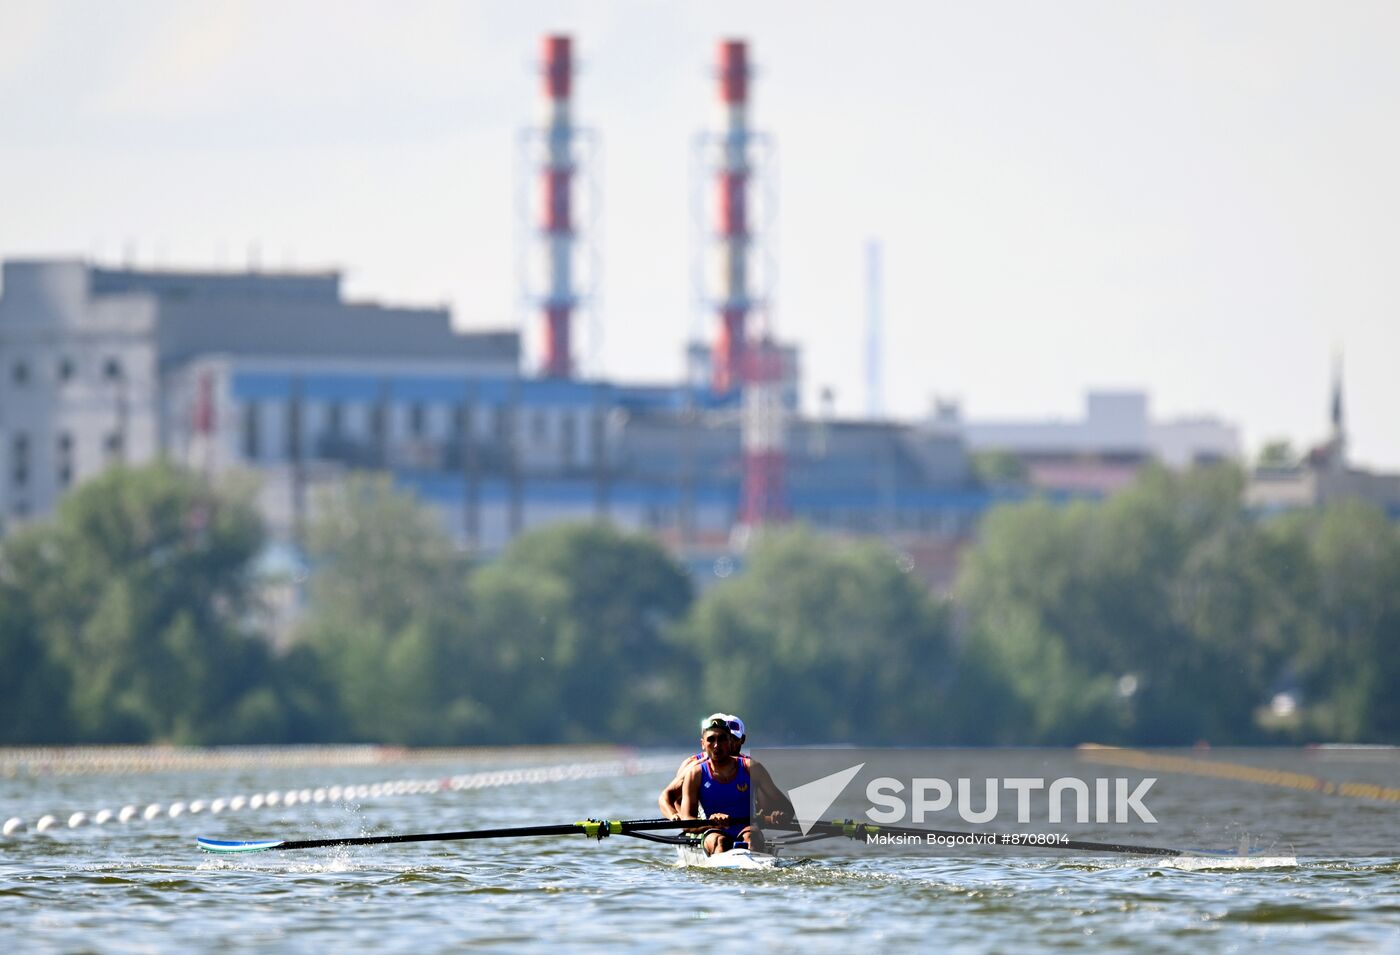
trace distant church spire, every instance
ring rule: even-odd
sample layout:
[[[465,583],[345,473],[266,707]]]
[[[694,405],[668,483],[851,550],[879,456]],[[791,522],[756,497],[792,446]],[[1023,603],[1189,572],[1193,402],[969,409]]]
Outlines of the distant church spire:
[[[1330,437],[1331,453],[1330,458],[1333,465],[1339,468],[1344,467],[1346,462],[1346,437],[1344,419],[1343,384],[1343,364],[1341,352],[1339,348],[1334,355],[1331,406],[1331,433]]]

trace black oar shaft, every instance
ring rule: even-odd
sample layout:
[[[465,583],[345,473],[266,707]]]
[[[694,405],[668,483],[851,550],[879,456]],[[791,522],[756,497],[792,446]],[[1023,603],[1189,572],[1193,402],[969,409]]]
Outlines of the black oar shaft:
[[[355,846],[434,841],[545,836],[572,834],[582,831],[575,825],[523,827],[488,830],[409,834],[361,837],[346,837],[310,840],[285,841],[272,848],[282,850],[315,848],[329,846]]]
[[[306,849],[325,847],[357,846],[436,841],[557,836],[583,833],[598,838],[611,834],[625,834],[629,832],[662,829],[678,829],[704,825],[706,820],[645,819],[641,820],[590,820],[567,824],[444,832],[284,841],[268,847],[275,850]],[[730,819],[725,825],[746,824],[748,819]]]

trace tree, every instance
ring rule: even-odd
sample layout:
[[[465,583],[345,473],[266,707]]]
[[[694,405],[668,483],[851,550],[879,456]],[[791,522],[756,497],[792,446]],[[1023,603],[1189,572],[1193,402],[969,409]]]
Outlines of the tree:
[[[972,466],[975,474],[980,482],[987,485],[1017,485],[1026,483],[1029,474],[1025,462],[1018,456],[1008,451],[977,451],[972,456]]]
[[[33,527],[9,540],[4,548],[6,582],[22,595],[39,641],[65,676],[73,737],[90,742],[197,741],[226,721],[233,710],[267,676],[268,660],[264,644],[244,628],[253,600],[250,566],[264,539],[248,485],[213,486],[195,474],[163,462],[143,468],[110,470],[65,496],[51,522]]]
[[[472,702],[469,674],[470,648],[465,597],[466,563],[438,523],[436,515],[407,492],[395,489],[387,476],[357,475],[321,495],[308,538],[313,571],[307,615],[298,633],[298,643],[313,657],[352,738],[420,745],[460,742],[484,718]]]
[[[1278,522],[1277,533],[1301,544],[1310,614],[1292,660],[1305,694],[1306,730],[1323,738],[1348,741],[1393,742],[1400,740],[1400,701],[1394,689],[1400,685],[1400,534],[1379,509],[1357,501],[1340,501],[1318,512],[1306,512]]]
[[[1130,488],[1100,504],[1080,504],[1059,510],[1038,502],[1000,509],[986,519],[959,583],[959,601],[967,613],[974,655],[1000,671],[1031,718],[1018,742],[1072,742],[1090,738],[1164,744],[1252,737],[1252,714],[1283,659],[1296,617],[1286,611],[1291,605],[1271,574],[1287,561],[1286,549],[1260,538],[1242,504],[1243,477],[1235,468],[1211,466],[1180,475],[1152,467]]]
[[[957,602],[966,615],[968,636],[963,656],[980,676],[976,690],[1001,693],[995,706],[987,706],[979,741],[1014,743],[1070,742],[1116,734],[1124,716],[1113,689],[1121,671],[1104,662],[1089,661],[1103,650],[1088,648],[1103,637],[1079,630],[1092,612],[1078,560],[1088,553],[1095,536],[1093,505],[1081,502],[1061,509],[1041,500],[994,509],[982,522],[976,546],[965,557],[957,588]],[[960,699],[976,702],[984,693],[959,694]]]
[[[805,527],[766,531],[758,540],[743,574],[708,591],[695,605],[685,630],[698,662],[704,693],[701,709],[741,712],[767,741],[930,741],[946,737],[946,718],[941,705],[950,668],[947,616],[890,550],[878,542],[847,542],[820,536]]]
[[[70,687],[70,675],[55,659],[34,617],[32,603],[24,589],[24,581],[17,580],[6,554],[0,552],[0,743],[61,743],[73,741],[68,702]]]
[[[601,695],[591,702],[593,711],[571,725],[569,712],[561,704],[566,669],[579,665],[572,650],[566,655],[556,651],[561,642],[573,643],[572,627],[568,624],[570,596],[568,583],[555,574],[521,573],[518,568],[495,561],[475,571],[468,584],[473,653],[469,680],[484,717],[466,741],[471,743],[514,744],[550,742],[591,732],[593,740],[605,735],[599,727],[612,724],[610,716],[601,716],[616,700]]]
[[[654,740],[660,738],[685,682],[684,658],[672,634],[672,625],[684,616],[691,602],[691,580],[652,537],[626,533],[604,524],[563,524],[525,534],[511,545],[496,565],[482,571],[472,585],[472,603],[479,616],[479,639],[500,675],[500,687],[511,687],[518,699],[535,701],[526,718],[540,733],[551,719],[541,711],[541,687],[552,687],[548,706],[556,738],[583,741],[602,739]]]
[[[1296,466],[1299,459],[1289,440],[1285,438],[1276,438],[1266,442],[1260,450],[1258,458],[1258,466],[1268,468],[1288,468]]]

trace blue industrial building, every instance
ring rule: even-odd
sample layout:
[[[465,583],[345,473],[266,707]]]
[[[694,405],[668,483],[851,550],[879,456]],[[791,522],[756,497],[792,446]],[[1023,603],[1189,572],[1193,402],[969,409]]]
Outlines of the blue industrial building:
[[[445,309],[396,308],[343,300],[338,273],[207,273],[98,268],[78,261],[6,262],[0,307],[0,510],[9,526],[46,513],[68,486],[117,460],[137,462],[165,454],[211,472],[250,468],[262,479],[260,501],[275,536],[292,543],[316,507],[317,492],[359,469],[383,470],[437,508],[447,529],[465,546],[490,554],[524,530],[563,520],[600,519],[658,534],[681,552],[723,552],[739,522],[743,458],[740,403],[694,383],[641,384],[535,377],[522,373],[519,335],[514,331],[458,332]],[[973,481],[960,434],[933,421],[917,424],[806,417],[788,407],[785,476],[790,517],[835,532],[885,535],[909,546],[962,539],[992,498]],[[796,381],[783,392],[795,406]]]

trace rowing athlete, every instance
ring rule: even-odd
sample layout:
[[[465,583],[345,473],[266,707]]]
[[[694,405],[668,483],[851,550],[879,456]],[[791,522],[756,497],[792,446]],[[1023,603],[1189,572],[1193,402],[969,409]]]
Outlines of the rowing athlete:
[[[664,817],[670,819],[682,818],[680,811],[680,803],[683,780],[686,771],[697,762],[706,759],[703,750],[687,757],[680,765],[674,778],[662,791],[658,799],[658,805]],[[701,722],[702,727],[715,719],[723,720],[729,728],[731,736],[732,755],[740,757],[740,751],[746,740],[746,727],[742,720],[736,715],[720,713],[714,713]]]
[[[696,761],[683,773],[680,810],[682,819],[700,818],[701,811],[709,824],[701,828],[703,847],[708,856],[734,848],[736,840],[747,843],[750,849],[761,850],[763,839],[761,830],[753,825],[738,823],[725,825],[730,819],[745,818],[775,824],[786,822],[795,815],[792,804],[761,765],[750,758],[735,756],[733,735],[725,719],[710,717],[702,725],[701,741],[703,758]]]

